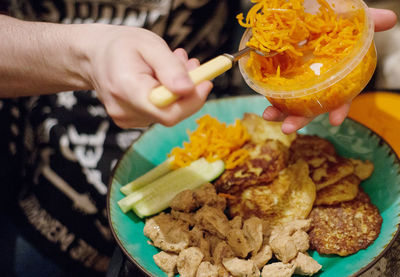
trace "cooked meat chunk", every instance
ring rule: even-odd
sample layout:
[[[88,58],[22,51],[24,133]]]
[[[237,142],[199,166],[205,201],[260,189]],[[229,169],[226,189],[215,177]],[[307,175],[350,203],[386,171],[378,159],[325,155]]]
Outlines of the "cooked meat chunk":
[[[291,277],[293,274],[295,270],[295,266],[293,264],[289,264],[280,262],[276,262],[276,263],[269,264],[265,266],[264,267],[262,271],[262,277]]]
[[[241,259],[234,257],[236,258],[225,258],[222,262],[224,266],[233,276],[244,277],[258,277],[260,276],[260,272],[253,260],[247,260]]]
[[[309,256],[300,252],[299,252],[297,256],[292,262],[295,266],[295,274],[302,275],[306,275],[310,276],[318,272],[322,267],[319,263]]]
[[[261,248],[258,253],[257,253],[251,257],[251,261],[252,259],[260,270],[272,257],[272,252],[271,248],[268,244],[264,244]]]
[[[291,260],[296,257],[298,252],[294,241],[292,237],[287,235],[281,235],[283,236],[278,236],[271,240],[270,241],[270,246],[272,251],[275,255],[277,259],[278,259],[284,263],[288,263]]]
[[[191,190],[184,190],[176,195],[173,199],[170,204],[171,209],[178,211],[184,212],[188,213],[193,211],[198,207],[194,197],[194,192]]]
[[[198,268],[203,259],[203,255],[199,248],[195,247],[191,247],[181,251],[179,254],[177,262],[177,268],[179,273],[181,277],[195,277]]]
[[[158,266],[170,277],[174,276],[176,272],[176,268],[178,256],[177,254],[169,253],[162,251],[153,256],[154,260],[157,265]]]
[[[229,222],[225,214],[219,209],[212,207],[208,206],[204,206],[197,211],[194,217],[196,224],[202,229],[207,231],[212,234],[217,235],[219,238],[224,239],[229,229]]]
[[[243,218],[240,216],[236,216],[231,220],[229,222],[231,230],[232,229],[242,229],[243,223]]]
[[[228,243],[231,247],[236,256],[243,258],[247,256],[249,252],[253,250],[248,240],[246,239],[244,231],[241,229],[232,229],[228,231],[227,236],[227,241]]]
[[[263,242],[263,230],[262,221],[260,218],[256,217],[252,217],[244,221],[243,226],[243,230],[245,237],[247,240],[250,246],[252,253],[254,254],[258,252]]]
[[[359,178],[362,180],[364,180],[368,178],[372,175],[374,168],[374,164],[367,160],[363,161],[362,160],[350,159],[354,166],[354,174]]]
[[[235,254],[230,246],[224,241],[220,241],[217,245],[212,253],[213,260],[216,265],[220,264],[224,258],[228,258],[235,257]]]
[[[304,231],[302,230],[298,230],[291,236],[294,241],[296,248],[298,252],[304,252],[308,250],[310,246],[309,242],[309,238],[308,234]]]
[[[170,214],[162,213],[158,215],[151,218],[147,219],[144,227],[144,234],[152,240],[153,245],[167,252],[173,252],[178,253],[189,245],[189,240],[188,225],[181,221],[173,219]]]
[[[190,246],[198,247],[204,255],[203,260],[205,261],[209,261],[211,260],[211,256],[210,243],[209,241],[205,239],[205,235],[203,231],[197,226],[195,226],[189,231],[190,239]]]
[[[281,225],[274,227],[271,231],[270,240],[271,240],[278,236],[283,235],[287,235],[292,236],[296,231],[301,230],[306,232],[310,229],[311,223],[311,219],[301,219],[297,220],[294,220],[283,225]]]
[[[195,222],[194,217],[194,213],[190,213],[182,212],[175,210],[172,209],[171,212],[172,217],[177,220],[180,220],[186,223],[190,226],[194,226]]]
[[[204,261],[206,262],[202,262],[199,266],[196,275],[196,277],[218,277],[218,267],[214,265],[207,261]]]
[[[205,239],[209,242],[210,246],[210,253],[213,253],[215,249],[219,242],[224,241],[218,237],[218,236],[210,234],[211,233],[205,232]]]
[[[232,277],[232,276],[223,265],[221,260],[221,263],[217,265],[218,271],[218,277]]]
[[[288,148],[279,141],[275,140],[267,140],[259,144],[249,143],[246,144],[242,147],[247,150],[249,154],[249,158],[243,163],[232,169],[228,169],[216,180],[215,185],[218,192],[223,192],[231,194],[239,193],[249,187],[255,185],[267,185],[278,175],[281,170],[287,166],[288,158]]]
[[[218,209],[222,211],[224,211],[226,207],[226,200],[225,198],[218,195],[217,196],[216,190],[213,184],[209,183],[207,183],[198,189],[194,191],[194,197],[198,206],[203,206],[207,205]]]

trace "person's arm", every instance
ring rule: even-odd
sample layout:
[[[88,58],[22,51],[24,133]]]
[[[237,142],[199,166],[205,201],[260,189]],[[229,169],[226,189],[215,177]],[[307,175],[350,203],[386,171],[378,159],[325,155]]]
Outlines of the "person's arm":
[[[303,117],[299,116],[288,115],[281,112],[276,108],[272,106],[268,106],[265,110],[263,114],[263,118],[270,121],[283,121],[282,127],[282,131],[287,134],[292,133],[305,126],[313,120],[314,118]],[[375,26],[375,32],[383,31],[387,30],[391,28],[396,24],[397,18],[395,13],[391,10],[377,9],[370,8],[370,12],[372,16]],[[348,103],[335,110],[331,111],[329,115],[330,123],[335,126],[339,125],[343,122],[347,115],[350,108],[351,103]]]
[[[0,14],[0,35],[2,42],[0,46],[0,98],[45,94],[71,90],[95,89],[109,114],[117,125],[123,128],[140,127],[156,122],[169,126],[173,125],[197,111],[204,103],[212,87],[211,82],[207,81],[195,87],[188,75],[188,71],[199,65],[196,59],[188,59],[186,52],[182,48],[172,52],[164,41],[152,32],[140,28],[99,24],[57,24],[22,21]],[[182,96],[180,100],[164,109],[158,109],[148,101],[149,91],[161,83],[173,92]]]

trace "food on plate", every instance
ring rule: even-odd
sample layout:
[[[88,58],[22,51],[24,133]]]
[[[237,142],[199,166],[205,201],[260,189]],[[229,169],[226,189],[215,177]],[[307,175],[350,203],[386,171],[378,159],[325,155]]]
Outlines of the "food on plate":
[[[232,168],[241,163],[247,156],[246,151],[240,148],[250,139],[246,129],[242,124],[241,120],[236,120],[234,124],[227,124],[219,121],[219,120],[208,115],[205,115],[196,121],[198,125],[196,129],[192,132],[188,131],[189,141],[183,143],[183,147],[175,147],[168,156],[173,157],[173,164],[177,167],[182,167],[187,166],[192,162],[202,157],[211,162],[218,160],[223,160],[227,169]]]
[[[316,250],[322,254],[336,254],[342,256],[346,256],[355,253],[360,250],[368,247],[379,235],[382,222],[382,218],[379,213],[378,209],[372,204],[368,195],[360,188],[356,198],[350,201],[343,202],[337,205],[323,206],[318,206],[314,207],[310,215],[312,222],[312,227],[309,233],[310,238],[311,248]]]
[[[338,182],[338,181],[354,172],[354,165],[350,160],[337,155],[335,148],[329,141],[315,136],[303,135],[299,135],[293,142],[290,148],[291,157],[290,158],[291,163],[299,159],[304,159],[310,165],[310,175],[314,182],[317,190],[320,190]]]
[[[220,177],[216,180],[215,185],[219,192],[227,192],[231,194],[241,191],[250,186],[256,185],[267,184],[274,180],[281,170],[287,166],[289,156],[287,147],[277,140],[269,140],[269,139],[257,144],[250,142],[245,144],[243,147],[248,153],[248,157],[240,164],[231,169],[225,170]]]
[[[337,153],[333,144],[326,139],[310,135],[298,135],[287,137],[281,133],[274,133],[276,123],[265,122],[257,115],[245,113],[243,121],[238,119],[232,127],[239,136],[235,137],[236,142],[244,138],[239,148],[228,142],[217,142],[225,149],[220,152],[218,148],[210,147],[214,154],[194,156],[193,161],[183,167],[167,165],[165,174],[131,193],[121,200],[121,208],[130,207],[140,217],[147,217],[143,231],[153,245],[162,251],[154,256],[155,263],[170,277],[177,273],[183,276],[273,276],[312,275],[321,269],[321,265],[306,253],[310,249],[315,249],[321,254],[349,255],[369,246],[379,235],[382,222],[379,212],[359,184],[370,177],[375,166],[369,161],[342,157]],[[225,145],[231,145],[230,153],[242,153],[245,157],[238,157],[229,169],[223,166],[229,160]],[[208,126],[224,126],[205,115],[205,122],[199,124],[199,129]],[[191,153],[195,149],[190,139],[177,153]],[[196,130],[190,134],[196,134],[194,140],[198,144],[202,139],[209,142],[209,138],[202,138]],[[205,159],[219,152],[217,161]],[[201,134],[213,135],[204,129]],[[202,176],[201,182],[196,179],[196,175]],[[174,153],[166,162],[171,163]]]
[[[268,221],[269,224],[276,225],[298,219],[303,219],[307,217],[311,210],[316,196],[316,192],[315,185],[309,176],[309,171],[307,163],[302,160],[298,160],[297,162],[280,171],[279,175],[269,184],[254,185],[234,195],[233,199],[228,199],[229,213],[231,217],[239,215],[244,218],[248,218],[252,216],[257,216]]]
[[[264,120],[263,118],[253,113],[245,113],[243,116],[242,123],[245,128],[250,136],[250,141],[257,144],[265,142],[268,139],[273,140],[277,140],[284,144],[288,148],[296,137],[296,132],[288,135],[283,133],[281,129],[282,124],[279,122],[272,122]]]
[[[360,0],[353,0],[336,2],[321,0],[253,0],[254,4],[245,17],[242,13],[237,16],[239,24],[247,29],[241,42],[240,47],[248,46],[260,50],[265,53],[276,53],[270,56],[260,55],[255,51],[251,51],[247,57],[242,58],[239,62],[240,69],[247,83],[258,92],[266,96],[271,103],[283,112],[303,116],[313,116],[336,108],[352,99],[363,89],[372,76],[376,66],[376,53],[373,41],[373,29],[367,6]]]
[[[359,185],[361,181],[356,175],[352,174],[348,176],[335,183],[318,191],[317,192],[317,196],[314,205],[332,205],[340,203],[346,201],[353,200],[357,196],[358,192]]]
[[[177,272],[182,276],[250,276],[259,277],[261,270],[265,276],[271,276],[266,274],[274,274],[273,270],[268,263],[274,264],[273,257],[291,267],[292,271],[305,272],[310,275],[319,271],[321,266],[310,257],[305,259],[302,255],[309,249],[309,238],[306,232],[310,226],[310,220],[299,220],[276,226],[265,225],[262,219],[255,217],[244,219],[240,217],[229,219],[224,212],[225,206],[220,203],[225,203],[222,196],[218,195],[213,185],[209,183],[194,190],[183,191],[175,196],[171,210],[146,219],[144,234],[150,239],[150,243],[159,248],[161,252],[153,256],[156,263],[169,277]],[[186,196],[191,200],[181,202]]]

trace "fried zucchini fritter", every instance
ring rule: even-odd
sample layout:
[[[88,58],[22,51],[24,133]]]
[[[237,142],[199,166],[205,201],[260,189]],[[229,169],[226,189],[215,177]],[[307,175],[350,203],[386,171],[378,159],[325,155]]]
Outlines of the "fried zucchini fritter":
[[[290,147],[290,163],[294,163],[299,159],[303,159],[310,165],[310,169],[317,168],[327,161],[336,162],[336,152],[335,148],[332,143],[325,139],[321,138],[317,136],[309,135],[298,135],[292,143]]]
[[[292,142],[296,137],[296,133],[294,133],[287,135],[283,133],[281,129],[283,123],[279,122],[273,122],[264,120],[263,118],[255,114],[251,113],[245,113],[241,123],[246,127],[248,132],[250,136],[251,141],[255,143],[261,143],[268,139],[273,139],[278,140],[288,147],[290,146]]]
[[[329,186],[317,191],[316,199],[314,205],[332,205],[347,201],[353,200],[358,194],[358,188],[361,181],[356,175],[352,174],[348,176]]]
[[[229,211],[231,217],[239,215],[245,218],[249,218],[255,216],[267,221],[270,226],[273,226],[291,221],[297,219],[303,219],[307,217],[311,210],[315,199],[316,193],[315,185],[309,176],[308,164],[303,160],[299,160],[295,163],[282,170],[276,179],[270,185],[254,186],[250,187],[245,190],[234,199],[229,200]]]
[[[354,167],[354,174],[359,178],[362,180],[364,180],[368,178],[372,175],[374,168],[374,164],[367,160],[363,161],[362,160],[350,159]]]
[[[299,135],[293,142],[290,148],[290,164],[300,159],[304,159],[310,166],[310,176],[313,180],[318,191],[333,184],[348,176],[354,172],[354,165],[350,160],[337,155],[334,146],[327,140],[316,136],[306,135]]]
[[[262,143],[254,144],[256,143],[248,143],[243,146],[244,149],[248,150],[249,154],[249,158],[243,163],[232,169],[225,170],[223,174],[214,183],[218,192],[222,192],[231,194],[235,194],[242,191],[250,186],[257,185],[266,185],[272,181],[279,173],[283,169],[288,165],[288,148],[279,141],[277,140],[267,140]]]
[[[311,248],[316,250],[321,254],[336,254],[342,256],[346,256],[357,252],[368,247],[379,235],[382,223],[382,219],[376,206],[372,204],[367,194],[360,188],[357,197],[353,200],[330,206],[318,206],[314,207],[309,216],[312,220],[311,227],[311,231],[309,232]]]

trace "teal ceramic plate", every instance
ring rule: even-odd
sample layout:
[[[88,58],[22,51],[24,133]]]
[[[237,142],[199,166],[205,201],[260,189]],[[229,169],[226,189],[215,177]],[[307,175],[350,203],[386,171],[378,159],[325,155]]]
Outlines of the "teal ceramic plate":
[[[147,242],[148,240],[143,234],[144,221],[137,217],[131,212],[123,214],[116,202],[124,196],[119,189],[123,185],[134,179],[165,160],[167,155],[174,146],[182,146],[182,142],[187,140],[187,130],[194,130],[197,126],[194,120],[205,114],[209,114],[224,122],[231,123],[237,118],[241,118],[245,112],[262,113],[265,107],[269,104],[265,98],[257,96],[248,96],[209,101],[198,113],[170,129],[156,124],[142,135],[128,150],[116,166],[113,177],[110,182],[107,202],[109,220],[113,234],[119,245],[128,258],[150,276],[166,276],[153,261],[153,255],[159,251]],[[328,139],[334,144],[340,155],[374,161],[375,167],[373,175],[361,185],[369,195],[372,201],[378,208],[383,218],[381,233],[375,242],[366,249],[347,257],[333,257],[321,256],[314,252],[310,254],[323,266],[321,271],[317,276],[323,277],[338,276],[355,276],[361,274],[375,263],[391,245],[396,237],[400,218],[400,174],[399,159],[388,144],[376,134],[364,126],[350,119],[346,119],[340,127],[332,127],[329,123],[327,115],[319,117],[299,132],[306,134],[315,134]]]

